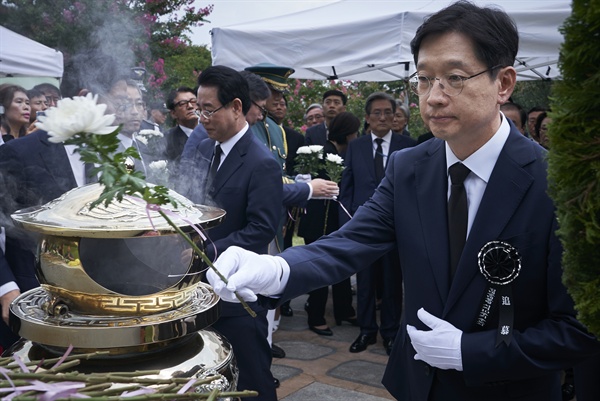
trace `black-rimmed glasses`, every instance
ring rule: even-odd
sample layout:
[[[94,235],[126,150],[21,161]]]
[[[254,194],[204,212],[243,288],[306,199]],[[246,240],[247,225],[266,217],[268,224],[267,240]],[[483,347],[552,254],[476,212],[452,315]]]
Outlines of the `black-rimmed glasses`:
[[[445,74],[440,77],[428,77],[424,75],[419,75],[417,71],[409,77],[409,83],[412,91],[419,96],[425,96],[429,94],[433,86],[435,80],[439,81],[441,91],[448,96],[458,96],[462,91],[464,87],[464,82],[468,80],[479,76],[487,72],[493,71],[495,69],[501,67],[501,65],[497,65],[470,76],[466,77],[456,74]]]

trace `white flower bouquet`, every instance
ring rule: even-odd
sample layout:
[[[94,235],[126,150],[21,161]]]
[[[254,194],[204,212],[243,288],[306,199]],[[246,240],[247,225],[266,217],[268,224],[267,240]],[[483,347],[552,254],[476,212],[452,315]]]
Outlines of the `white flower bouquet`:
[[[310,145],[308,146],[303,146],[298,148],[296,158],[295,160],[296,164],[296,170],[298,174],[304,175],[317,176],[319,171],[322,167],[323,151],[323,146],[317,145]]]

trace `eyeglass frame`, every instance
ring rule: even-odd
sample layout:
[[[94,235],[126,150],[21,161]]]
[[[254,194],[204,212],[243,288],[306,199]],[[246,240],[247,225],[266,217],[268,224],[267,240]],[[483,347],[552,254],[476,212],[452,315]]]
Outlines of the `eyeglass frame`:
[[[185,106],[187,107],[190,103],[194,105],[195,107],[197,104],[197,98],[193,98],[188,100],[184,100],[178,101],[179,102],[173,104],[173,108],[175,109],[176,108]]]
[[[215,113],[229,105],[231,101],[219,107],[214,110],[210,111],[197,109],[196,113],[199,118],[203,118],[207,120],[211,118]]]
[[[251,100],[252,104],[256,106],[262,113],[263,115],[267,115],[268,114],[268,110],[265,107],[261,106],[253,100]]]
[[[408,79],[408,82],[412,92],[418,96],[426,96],[430,94],[433,87],[433,83],[436,80],[440,82],[440,88],[443,93],[448,96],[451,97],[459,96],[462,92],[464,88],[464,82],[470,79],[477,77],[485,73],[503,67],[501,63],[485,70],[467,77],[462,76],[457,74],[444,74],[441,78],[437,77],[433,77],[431,78],[424,75],[419,75],[418,72],[413,73]],[[446,78],[450,76],[456,76],[461,82],[461,86],[459,92],[456,94],[449,95],[445,90],[446,86],[443,85],[441,79],[445,78],[449,82]],[[417,78],[421,77],[427,79],[429,83],[428,89],[424,94],[420,94],[416,91],[415,86],[412,81],[415,77]],[[416,84],[420,83],[417,80]],[[450,84],[448,86],[452,87]]]

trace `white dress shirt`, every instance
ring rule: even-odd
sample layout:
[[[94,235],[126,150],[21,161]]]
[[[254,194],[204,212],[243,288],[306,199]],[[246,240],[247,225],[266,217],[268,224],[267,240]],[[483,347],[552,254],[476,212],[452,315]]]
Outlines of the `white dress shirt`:
[[[510,133],[510,127],[504,115],[502,115],[502,121],[500,126],[496,133],[482,147],[461,162],[472,171],[464,181],[465,190],[467,195],[468,209],[467,239],[489,179],[494,168],[500,153]],[[446,153],[447,168],[460,161],[451,150],[447,143],[445,143]],[[448,199],[450,196],[451,181],[448,173]]]

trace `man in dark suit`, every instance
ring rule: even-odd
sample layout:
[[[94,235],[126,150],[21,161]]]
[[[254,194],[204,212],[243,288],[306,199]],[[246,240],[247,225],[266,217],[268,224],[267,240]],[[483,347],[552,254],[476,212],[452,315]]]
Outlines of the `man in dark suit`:
[[[340,201],[352,215],[370,198],[381,181],[389,157],[395,151],[416,145],[416,141],[392,130],[392,123],[397,104],[390,95],[376,91],[367,98],[365,106],[365,118],[370,128],[370,134],[362,136],[349,144],[345,159],[345,167],[342,178]],[[350,352],[360,352],[365,350],[367,346],[376,342],[377,331],[381,334],[386,352],[390,354],[399,327],[402,308],[402,280],[397,249],[377,260],[369,267],[357,273],[357,317],[361,332],[350,348]],[[377,324],[376,310],[377,286],[381,287],[381,326]],[[341,210],[340,219],[342,224],[350,218]]]
[[[165,135],[166,145],[166,160],[171,163],[179,161],[186,143],[190,135],[199,122],[196,112],[197,108],[197,102],[196,95],[193,89],[188,87],[180,87],[168,94],[167,101],[167,108],[170,110],[171,116],[177,125],[169,130]]]
[[[516,399],[561,401],[560,371],[600,351],[599,343],[576,319],[573,302],[561,281],[561,245],[556,233],[558,225],[552,200],[547,196],[546,150],[523,136],[500,112],[500,105],[508,100],[516,83],[516,71],[513,66],[518,47],[518,34],[515,23],[502,11],[461,1],[453,4],[427,18],[411,43],[417,71],[410,79],[412,89],[419,97],[421,115],[436,138],[392,154],[385,177],[373,195],[340,230],[310,245],[288,249],[279,256],[253,255],[236,248],[222,255],[216,266],[230,279],[227,287],[208,276],[221,296],[231,300],[231,290],[277,296],[263,301],[274,304],[352,275],[397,246],[405,285],[405,311],[382,383],[396,399],[417,401],[454,400],[468,401]],[[252,273],[253,265],[270,266],[270,274],[263,270],[260,277]]]
[[[346,110],[347,97],[343,92],[333,89],[326,91],[323,95],[323,110],[325,121],[322,123],[314,125],[307,129],[305,136],[305,145],[325,145],[327,138],[327,128],[335,116]]]
[[[216,250],[216,254],[208,247],[209,257],[219,255],[233,244],[255,252],[266,253],[280,222],[282,197],[281,171],[277,162],[263,145],[256,140],[246,121],[246,115],[252,105],[246,80],[237,72],[227,67],[215,66],[203,71],[198,80],[198,99],[201,119],[209,137],[198,145],[190,165],[196,165],[204,174],[194,174],[189,178],[201,186],[204,180],[197,177],[206,177],[206,192],[202,196],[189,191],[186,196],[199,203],[213,203],[227,212],[227,217],[220,225],[211,229],[208,234]],[[267,310],[254,302],[249,303],[258,315],[253,319],[238,303],[221,302],[221,315],[213,327],[222,333],[232,344],[240,372],[238,388],[257,390],[260,394],[257,399],[275,401],[276,397],[274,381],[270,368],[272,358],[270,345],[267,340]],[[189,161],[184,160],[186,167]]]

